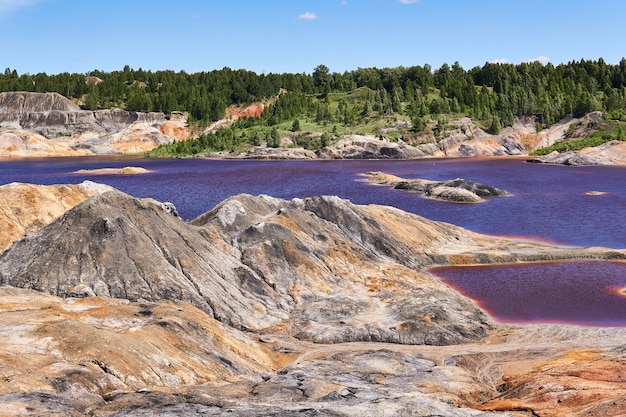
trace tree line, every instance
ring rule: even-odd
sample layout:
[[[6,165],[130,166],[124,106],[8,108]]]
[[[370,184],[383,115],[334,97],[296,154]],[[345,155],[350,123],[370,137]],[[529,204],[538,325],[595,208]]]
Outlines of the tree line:
[[[595,110],[604,111],[619,119],[626,110],[626,58],[615,64],[608,64],[601,58],[597,60],[581,60],[555,66],[538,62],[515,64],[488,63],[465,71],[457,62],[433,70],[429,65],[391,68],[360,68],[342,73],[332,72],[326,65],[318,65],[311,74],[259,74],[245,70],[224,69],[189,74],[184,71],[152,71],[125,67],[120,71],[104,72],[95,70],[85,74],[20,74],[8,67],[0,77],[0,91],[56,92],[76,101],[84,108],[92,110],[117,107],[133,111],[188,112],[193,120],[205,123],[223,118],[227,106],[272,100],[264,119],[268,126],[287,120],[292,120],[302,113],[313,114],[317,121],[352,123],[360,116],[403,114],[409,117],[417,128],[425,126],[426,117],[433,118],[447,114],[461,114],[491,123],[492,131],[512,124],[515,117],[535,116],[539,124],[547,126],[568,115],[579,116]],[[361,102],[342,102],[339,109],[331,109],[328,97],[335,93],[348,93],[364,87],[368,92]]]

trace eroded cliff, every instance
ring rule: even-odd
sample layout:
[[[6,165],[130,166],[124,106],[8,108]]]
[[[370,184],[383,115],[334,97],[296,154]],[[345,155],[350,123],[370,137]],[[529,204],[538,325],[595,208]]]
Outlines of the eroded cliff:
[[[93,111],[83,110],[72,101],[56,93],[4,92],[0,96],[0,156],[48,156],[123,153],[143,152],[154,148],[163,143],[171,143],[174,139],[166,133],[185,138],[184,132],[180,132],[180,123],[175,123],[166,119],[165,114],[158,112],[149,113],[131,112],[119,109]]]

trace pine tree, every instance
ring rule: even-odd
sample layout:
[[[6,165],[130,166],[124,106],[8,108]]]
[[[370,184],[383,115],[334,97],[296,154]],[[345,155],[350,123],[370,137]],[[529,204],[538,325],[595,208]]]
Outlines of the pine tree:
[[[278,148],[280,145],[280,137],[278,131],[274,126],[271,130],[269,135],[268,146],[274,148]]]
[[[295,119],[292,124],[291,131],[294,132],[300,131],[300,124],[299,119]]]
[[[499,117],[495,114],[493,117],[491,126],[489,130],[489,133],[496,135],[500,133],[501,131],[501,123]]]

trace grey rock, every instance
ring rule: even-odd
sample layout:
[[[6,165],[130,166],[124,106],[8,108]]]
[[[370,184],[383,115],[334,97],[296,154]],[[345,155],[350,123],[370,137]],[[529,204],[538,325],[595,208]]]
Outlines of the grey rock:
[[[611,165],[611,161],[598,156],[588,155],[574,151],[567,151],[560,153],[554,153],[541,157],[528,159],[527,162],[535,163],[554,164],[577,166]]]
[[[481,183],[466,180],[457,178],[453,180],[439,182],[435,181],[417,180],[411,180],[399,181],[394,188],[398,189],[418,192],[423,193],[427,196],[433,198],[446,201],[454,202],[475,203],[483,201],[482,197],[489,197],[504,196],[511,195],[506,191]]]
[[[372,136],[349,135],[343,138],[331,147],[326,147],[316,153],[320,159],[404,159],[417,158],[431,155],[439,150],[436,144],[426,144],[413,146],[403,143],[390,142],[386,140],[380,140]]]
[[[186,223],[168,213],[159,202],[134,198],[119,192],[108,192],[83,202],[27,240],[16,243],[0,257],[0,284],[33,289],[63,297],[79,297],[97,294],[137,301],[179,300],[193,304],[217,319],[235,328],[257,331],[283,323],[287,324],[285,330],[302,339],[325,343],[352,341],[374,341],[400,343],[448,344],[480,339],[486,335],[485,317],[476,306],[434,279],[418,276],[416,271],[433,260],[422,250],[399,240],[368,209],[335,197],[320,197],[288,201],[267,197],[238,196],[225,201],[198,218]],[[360,274],[365,273],[377,281],[385,279],[380,270],[401,268],[408,277],[385,287],[378,284],[365,285]],[[422,299],[424,317],[407,315],[389,306],[409,298]],[[424,223],[445,234],[454,233],[446,226],[415,217],[410,220],[418,228]],[[436,311],[440,299],[447,299],[447,313],[425,316],[427,310]],[[344,258],[351,259],[352,266],[345,266]],[[410,281],[426,279],[423,285]]]
[[[169,214],[175,217],[179,217],[179,213],[178,213],[176,208],[174,204],[170,202],[163,202],[162,205],[163,209]]]
[[[0,125],[32,131],[51,139],[63,136],[88,133],[97,136],[75,145],[77,149],[89,149],[97,153],[118,153],[108,146],[109,136],[120,132],[135,122],[142,122],[148,125],[158,125],[166,121],[165,114],[160,112],[144,113],[113,109],[93,111],[83,110],[70,100],[56,93],[5,92],[0,94]]]
[[[449,401],[427,395],[428,387],[438,383],[439,367],[432,361],[383,349],[363,352],[350,352],[335,354],[332,359],[316,360],[287,367],[270,379],[261,382],[252,387],[253,393],[243,404],[219,404],[212,399],[218,397],[208,386],[204,390],[204,396],[186,395],[184,404],[172,396],[157,396],[153,393],[148,392],[142,396],[135,394],[137,403],[142,402],[143,406],[114,414],[121,417],[158,415],[187,416],[200,414],[208,415],[261,416],[292,416],[296,415],[357,417],[364,416],[429,416],[472,417],[492,415],[511,416],[507,413],[485,413],[467,408],[454,407]],[[337,387],[327,394],[322,387],[331,384]],[[446,372],[453,373],[458,371],[447,368]],[[115,399],[109,404],[115,407]]]

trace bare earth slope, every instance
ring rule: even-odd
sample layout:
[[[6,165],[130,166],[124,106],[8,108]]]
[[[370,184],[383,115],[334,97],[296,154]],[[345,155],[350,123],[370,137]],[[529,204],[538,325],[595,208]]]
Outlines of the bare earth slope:
[[[56,93],[4,92],[0,94],[0,157],[52,156],[127,153],[143,152],[173,141],[173,137],[187,137],[186,133],[179,130],[180,123],[176,121],[167,121],[165,114],[156,112],[149,113],[133,112],[117,109],[91,111],[82,109],[72,101]]]
[[[611,141],[596,147],[590,147],[582,149],[579,151],[568,151],[560,153],[556,151],[543,157],[534,158],[529,160],[529,162],[553,164],[572,165],[626,165],[626,142],[616,141]]]
[[[105,185],[86,181],[77,185],[60,185],[48,186],[14,183],[0,186],[0,253],[5,250],[14,242],[21,239],[28,233],[34,232],[47,225],[79,203],[90,197],[114,189]]]
[[[254,416],[320,415],[341,416],[386,415],[480,416],[493,411],[502,415],[612,415],[626,411],[619,397],[626,386],[620,372],[626,361],[623,354],[624,330],[562,326],[502,326],[491,321],[476,305],[425,272],[432,265],[594,258],[626,260],[626,251],[597,248],[567,248],[486,237],[384,206],[358,206],[333,196],[285,201],[266,196],[239,195],[229,199],[187,224],[158,202],[109,191],[83,201],[46,226],[12,246],[0,256],[0,395],[0,408],[5,415],[70,416],[227,415]],[[604,369],[603,377],[590,370]]]

